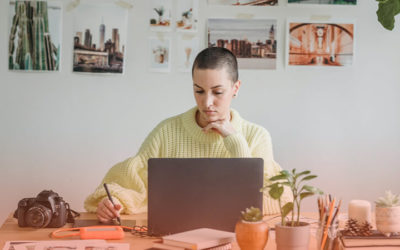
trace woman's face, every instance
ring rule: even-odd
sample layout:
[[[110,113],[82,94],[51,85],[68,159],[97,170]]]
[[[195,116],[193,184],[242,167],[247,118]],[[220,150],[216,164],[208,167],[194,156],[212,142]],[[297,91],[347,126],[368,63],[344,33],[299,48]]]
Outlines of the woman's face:
[[[240,85],[240,81],[233,83],[225,68],[219,69],[195,69],[193,73],[193,85],[194,95],[199,112],[198,121],[200,125],[206,125],[211,122],[219,120],[230,119],[230,106],[232,99],[239,89]]]

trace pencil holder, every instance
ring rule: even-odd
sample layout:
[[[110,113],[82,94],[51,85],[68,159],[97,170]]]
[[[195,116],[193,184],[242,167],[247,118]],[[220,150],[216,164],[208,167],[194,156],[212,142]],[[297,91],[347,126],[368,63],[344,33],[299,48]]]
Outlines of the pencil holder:
[[[326,226],[326,223],[319,223],[316,233],[317,247],[316,249],[321,250],[333,250],[337,249],[337,245],[338,241],[337,240],[339,229],[339,224],[336,220],[333,224]]]

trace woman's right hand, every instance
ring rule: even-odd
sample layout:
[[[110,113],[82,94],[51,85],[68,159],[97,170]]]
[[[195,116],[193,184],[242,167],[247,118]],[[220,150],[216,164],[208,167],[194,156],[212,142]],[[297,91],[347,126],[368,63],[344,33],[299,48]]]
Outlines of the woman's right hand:
[[[109,197],[104,197],[98,205],[96,213],[97,217],[98,218],[100,222],[105,223],[109,222],[115,218],[120,216],[119,211],[121,210],[122,206],[116,199],[113,199],[115,206],[114,206],[108,198]]]

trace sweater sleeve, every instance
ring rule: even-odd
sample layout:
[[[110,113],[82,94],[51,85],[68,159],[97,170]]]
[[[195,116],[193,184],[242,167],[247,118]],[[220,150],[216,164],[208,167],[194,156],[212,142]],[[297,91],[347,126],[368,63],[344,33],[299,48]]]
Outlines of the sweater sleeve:
[[[247,137],[247,141],[242,133],[237,132],[224,138],[224,143],[226,148],[230,153],[232,157],[251,157],[262,158],[264,162],[264,184],[266,184],[268,179],[277,174],[283,169],[274,161],[271,138],[268,132],[263,128],[253,128]],[[266,190],[264,194],[263,207],[264,214],[275,214],[280,212],[279,204],[277,200],[272,199]],[[290,190],[286,188],[282,197],[282,205],[291,200]]]
[[[93,193],[87,197],[84,203],[85,209],[89,212],[96,212],[98,204],[103,198],[107,196],[102,183],[107,183],[110,194],[114,197],[121,203],[122,207],[121,213],[130,214],[141,213],[147,211],[147,176],[148,158],[159,157],[161,144],[159,138],[156,127],[150,134],[143,143],[137,155],[115,165],[108,171],[101,183]]]

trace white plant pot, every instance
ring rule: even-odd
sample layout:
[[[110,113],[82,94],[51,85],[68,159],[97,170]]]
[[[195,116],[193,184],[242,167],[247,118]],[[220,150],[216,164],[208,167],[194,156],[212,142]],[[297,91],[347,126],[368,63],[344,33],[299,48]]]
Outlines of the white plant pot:
[[[400,206],[395,206],[397,207],[376,207],[375,211],[376,221],[376,225],[378,230],[385,235],[389,237],[392,233],[399,233],[400,231]]]
[[[300,222],[300,226],[283,226],[280,224],[275,224],[276,236],[276,240],[277,250],[308,250],[309,248],[310,229],[310,225],[304,222]]]

